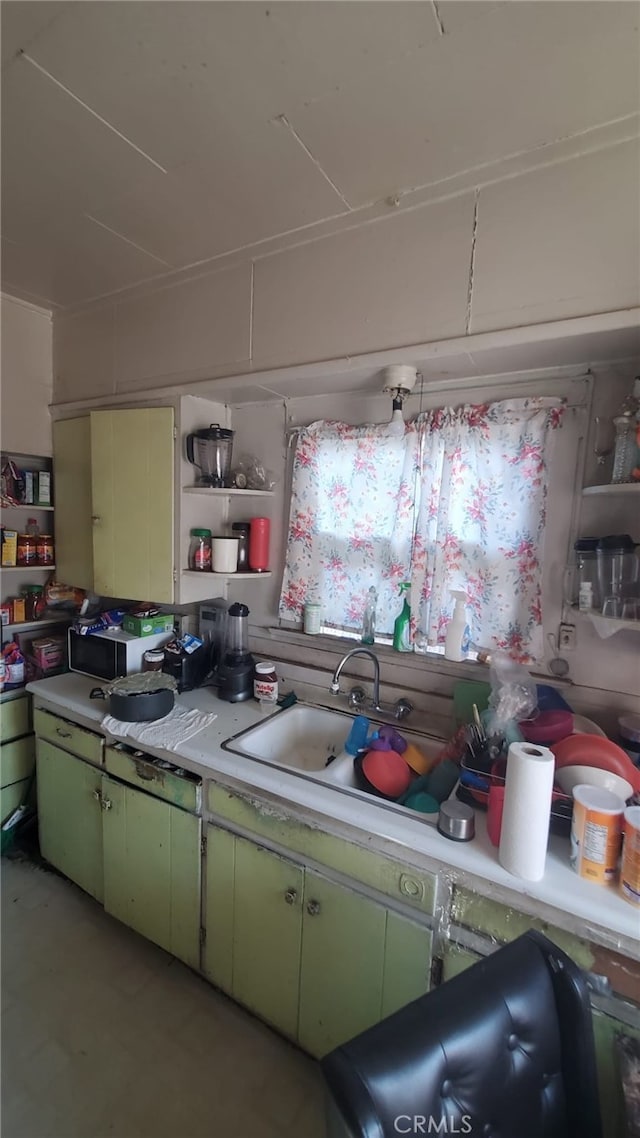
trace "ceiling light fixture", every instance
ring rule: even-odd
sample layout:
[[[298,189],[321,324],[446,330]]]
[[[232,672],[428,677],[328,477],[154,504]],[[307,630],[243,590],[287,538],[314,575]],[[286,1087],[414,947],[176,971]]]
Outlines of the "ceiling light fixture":
[[[409,365],[391,365],[382,371],[383,382],[382,391],[392,397],[392,416],[388,428],[388,433],[399,436],[404,434],[404,422],[402,409],[404,400],[412,393],[417,381],[417,369]]]

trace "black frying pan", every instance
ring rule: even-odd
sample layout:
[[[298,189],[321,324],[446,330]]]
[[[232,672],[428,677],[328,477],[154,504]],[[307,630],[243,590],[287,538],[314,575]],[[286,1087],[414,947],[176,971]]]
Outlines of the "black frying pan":
[[[175,698],[175,691],[168,687],[161,687],[156,690],[150,691],[117,691],[101,688],[94,688],[90,693],[90,698],[109,700],[109,714],[118,720],[128,722],[140,722],[156,720],[162,718],[173,709]]]

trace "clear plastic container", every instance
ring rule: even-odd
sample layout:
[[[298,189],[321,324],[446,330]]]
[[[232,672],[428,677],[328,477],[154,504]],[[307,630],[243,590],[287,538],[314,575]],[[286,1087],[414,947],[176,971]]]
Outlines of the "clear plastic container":
[[[602,605],[607,598],[621,598],[634,595],[638,574],[638,560],[634,542],[628,534],[605,536],[598,541],[597,553],[599,596]]]
[[[195,528],[191,530],[191,540],[189,552],[189,569],[196,571],[200,571],[211,572],[212,566],[212,539],[211,530],[203,528]]]
[[[580,538],[574,543],[575,565],[574,583],[572,601],[573,605],[579,602],[582,586],[590,584],[592,588],[592,607],[598,610],[601,606],[598,572],[598,559],[597,555],[598,539],[593,537]]]

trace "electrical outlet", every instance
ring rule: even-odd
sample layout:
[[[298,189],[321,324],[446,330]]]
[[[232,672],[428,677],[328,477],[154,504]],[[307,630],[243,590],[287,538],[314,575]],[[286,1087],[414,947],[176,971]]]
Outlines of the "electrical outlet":
[[[559,627],[559,650],[567,652],[575,650],[576,644],[576,625],[568,623],[561,623]]]

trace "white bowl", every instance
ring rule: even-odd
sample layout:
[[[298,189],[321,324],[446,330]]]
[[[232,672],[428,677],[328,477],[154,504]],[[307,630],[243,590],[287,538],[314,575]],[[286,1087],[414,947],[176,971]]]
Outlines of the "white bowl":
[[[615,793],[625,801],[633,795],[633,788],[629,782],[616,774],[602,768],[579,765],[571,765],[555,770],[555,781],[565,793],[571,794],[574,786],[584,784],[601,788]]]

